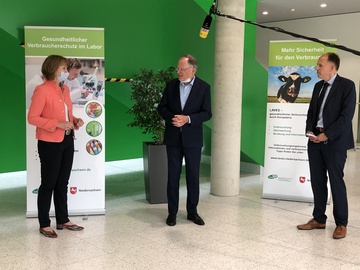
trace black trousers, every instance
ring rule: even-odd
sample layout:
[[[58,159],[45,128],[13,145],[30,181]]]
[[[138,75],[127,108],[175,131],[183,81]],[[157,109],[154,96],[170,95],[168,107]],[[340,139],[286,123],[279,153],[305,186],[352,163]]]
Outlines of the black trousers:
[[[41,165],[41,184],[38,191],[37,203],[38,209],[38,217],[40,228],[48,227],[51,223],[49,215],[51,204],[52,195],[54,195],[54,201],[56,220],[57,224],[62,224],[69,221],[68,216],[67,196],[68,182],[72,167],[74,152],[74,141],[72,135],[65,135],[63,141],[59,143],[42,141],[38,140],[38,149]]]
[[[315,220],[321,223],[325,223],[327,218],[325,213],[328,194],[327,183],[328,178],[327,175],[328,172],[330,184],[333,203],[333,213],[336,225],[339,226],[347,226],[348,220],[348,205],[346,187],[343,177],[344,177],[344,168],[347,157],[347,150],[337,151],[333,151],[329,145],[325,143],[315,143],[309,142],[308,147],[308,154],[310,167],[311,183],[314,199],[314,203],[313,216]]]
[[[178,146],[167,146],[168,172],[168,183],[167,187],[168,207],[168,212],[172,215],[176,215],[178,211],[179,205],[179,195],[180,179],[182,168],[182,163],[184,157],[185,159],[186,178],[187,194],[187,204],[186,202],[187,213],[191,215],[197,213],[197,206],[199,202],[199,179],[200,169],[201,151],[202,147],[185,147],[180,145]]]

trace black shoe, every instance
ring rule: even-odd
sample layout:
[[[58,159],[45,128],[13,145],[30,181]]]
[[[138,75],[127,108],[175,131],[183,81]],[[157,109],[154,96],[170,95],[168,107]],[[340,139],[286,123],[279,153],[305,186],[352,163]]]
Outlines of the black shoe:
[[[169,214],[166,220],[166,224],[169,226],[175,226],[176,224],[176,215],[173,215]]]
[[[200,217],[197,213],[192,215],[188,214],[187,217],[187,219],[194,222],[195,224],[200,225],[205,225],[205,223],[201,217]]]

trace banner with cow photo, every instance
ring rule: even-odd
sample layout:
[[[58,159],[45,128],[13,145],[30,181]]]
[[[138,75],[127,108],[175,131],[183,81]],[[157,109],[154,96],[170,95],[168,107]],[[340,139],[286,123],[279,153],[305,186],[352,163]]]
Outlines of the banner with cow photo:
[[[334,48],[329,48],[317,43],[306,41],[271,41],[269,48],[268,89],[267,120],[267,127],[265,157],[265,163],[263,173],[263,198],[285,200],[311,202],[313,201],[307,151],[307,143],[308,139],[305,135],[305,125],[307,112],[314,85],[320,80],[317,76],[316,67],[318,58],[323,54],[327,52],[335,52]]]

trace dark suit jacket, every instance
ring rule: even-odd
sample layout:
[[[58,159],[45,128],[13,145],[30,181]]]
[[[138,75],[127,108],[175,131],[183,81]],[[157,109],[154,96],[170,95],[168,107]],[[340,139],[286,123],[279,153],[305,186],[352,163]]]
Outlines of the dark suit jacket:
[[[354,148],[354,140],[352,126],[352,119],[354,114],[356,102],[356,94],[354,82],[350,80],[337,75],[331,88],[328,96],[325,102],[323,113],[324,132],[327,137],[329,146],[334,150],[345,150]],[[307,115],[306,127],[306,131],[311,131],[315,133],[315,128],[317,124],[316,107],[319,93],[324,82],[323,80],[315,84]]]
[[[186,147],[203,147],[203,122],[204,122],[212,118],[211,106],[210,85],[197,77],[195,77],[194,83],[183,110],[181,109],[180,92],[179,88],[180,82],[178,79],[174,79],[167,83],[162,98],[158,107],[158,111],[166,123],[165,129],[164,142],[167,145],[179,145],[181,135],[182,141],[182,145]],[[175,115],[186,115],[190,116],[191,122],[190,124],[186,124],[180,128],[176,127],[172,124],[172,119]]]

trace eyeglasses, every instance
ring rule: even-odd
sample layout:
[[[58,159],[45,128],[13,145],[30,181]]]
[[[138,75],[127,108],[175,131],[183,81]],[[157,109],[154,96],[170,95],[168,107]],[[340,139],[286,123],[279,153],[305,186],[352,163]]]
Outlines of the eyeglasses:
[[[183,72],[191,68],[194,68],[191,66],[187,68],[176,68],[177,72]]]

